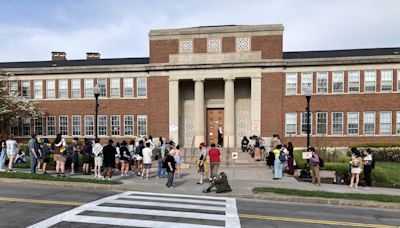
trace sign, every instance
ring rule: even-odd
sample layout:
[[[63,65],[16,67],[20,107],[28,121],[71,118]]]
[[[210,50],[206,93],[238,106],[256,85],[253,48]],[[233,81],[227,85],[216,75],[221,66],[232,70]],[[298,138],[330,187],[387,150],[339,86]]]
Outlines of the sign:
[[[169,132],[178,132],[178,126],[174,124],[171,124],[169,127]]]
[[[311,159],[312,155],[312,152],[310,151],[305,151],[303,152],[302,153],[302,159]]]
[[[238,152],[232,152],[232,160],[237,160],[238,158]]]

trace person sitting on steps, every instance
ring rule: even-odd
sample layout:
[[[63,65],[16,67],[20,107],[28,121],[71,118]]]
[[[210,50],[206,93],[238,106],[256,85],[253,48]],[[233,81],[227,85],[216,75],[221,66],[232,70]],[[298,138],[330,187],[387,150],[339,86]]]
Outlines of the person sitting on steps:
[[[230,192],[232,191],[228,182],[227,175],[223,172],[221,172],[218,177],[214,177],[213,181],[209,188],[208,188],[202,191],[205,193],[207,193],[211,192],[211,190],[214,186],[216,189],[216,193],[221,193]]]

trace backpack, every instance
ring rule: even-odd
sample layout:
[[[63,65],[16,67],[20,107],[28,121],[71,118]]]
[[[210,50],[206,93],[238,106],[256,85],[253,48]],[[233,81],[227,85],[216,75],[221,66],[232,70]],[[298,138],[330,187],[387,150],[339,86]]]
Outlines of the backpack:
[[[284,152],[283,151],[282,149],[280,152],[279,159],[281,162],[285,162],[286,160],[286,156]]]
[[[319,159],[319,164],[320,168],[324,167],[324,162],[322,158],[320,156]]]

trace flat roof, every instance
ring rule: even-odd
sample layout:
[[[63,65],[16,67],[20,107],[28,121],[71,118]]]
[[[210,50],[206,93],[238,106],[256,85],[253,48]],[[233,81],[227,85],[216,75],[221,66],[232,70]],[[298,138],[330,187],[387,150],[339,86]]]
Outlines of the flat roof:
[[[392,47],[390,48],[378,48],[356,49],[351,49],[335,50],[313,51],[283,52],[283,59],[290,59],[323,58],[348,57],[365,56],[377,56],[396,55],[400,55],[400,47]]]

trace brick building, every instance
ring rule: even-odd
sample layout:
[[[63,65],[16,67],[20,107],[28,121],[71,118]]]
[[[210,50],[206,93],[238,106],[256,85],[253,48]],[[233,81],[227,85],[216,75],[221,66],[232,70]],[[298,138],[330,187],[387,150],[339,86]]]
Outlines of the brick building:
[[[304,94],[311,92],[312,145],[342,146],[363,142],[389,142],[399,141],[400,131],[400,105],[398,101],[400,88],[400,48],[385,48],[321,51],[283,52],[283,25],[273,25],[227,26],[213,26],[177,29],[151,30],[149,34],[150,58],[128,58],[102,59],[98,53],[87,53],[86,60],[67,60],[65,52],[52,52],[52,61],[15,62],[0,63],[0,67],[7,77],[10,91],[19,93],[28,99],[40,100],[40,106],[45,113],[44,117],[14,119],[10,123],[10,132],[24,138],[32,132],[51,138],[59,132],[68,137],[85,137],[94,135],[94,118],[95,100],[93,95],[95,84],[100,87],[98,130],[99,137],[121,139],[141,135],[170,137],[185,147],[191,147],[203,141],[207,142],[216,141],[218,129],[222,129],[225,147],[237,147],[243,135],[259,135],[267,137],[278,133],[284,141],[291,140],[297,146],[306,146],[306,100]]]

